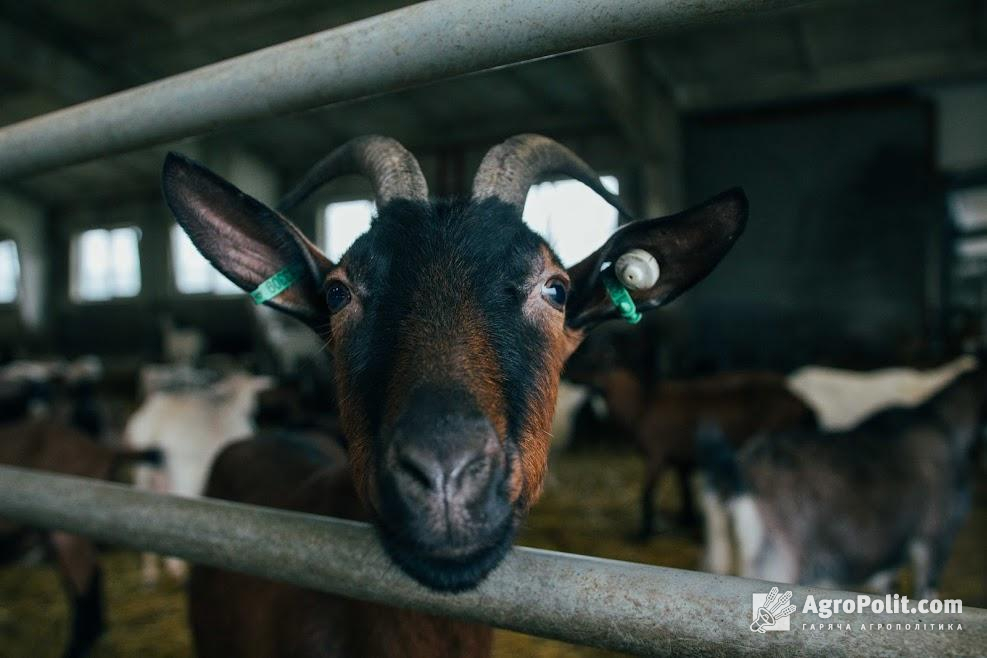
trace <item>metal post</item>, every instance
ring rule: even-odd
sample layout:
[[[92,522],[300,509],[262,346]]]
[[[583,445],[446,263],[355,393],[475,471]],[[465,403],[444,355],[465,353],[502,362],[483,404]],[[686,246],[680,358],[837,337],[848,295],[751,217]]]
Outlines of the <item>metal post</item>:
[[[292,112],[393,91],[438,80],[612,42],[648,36],[682,27],[804,4],[810,0],[556,0],[537,2],[528,0],[432,0],[288,42],[18,123],[0,130],[0,181],[215,130],[222,125]]]
[[[0,467],[0,517],[37,526],[61,529],[119,545],[179,556],[194,562],[252,574],[318,590],[460,618],[565,641],[618,650],[668,656],[767,655],[973,655],[987,648],[987,610],[967,608],[957,615],[835,614],[824,622],[854,626],[850,632],[801,630],[801,622],[821,621],[813,615],[797,612],[790,616],[794,631],[759,634],[750,632],[752,592],[768,592],[769,583],[525,548],[514,549],[496,571],[474,591],[455,595],[434,593],[416,584],[394,566],[379,547],[371,528],[363,524],[226,502],[155,495],[124,486],[9,467]],[[794,592],[793,602],[801,605],[807,595],[844,598],[855,595],[804,587],[784,586]],[[963,631],[903,630],[906,623],[962,624]],[[902,624],[902,630],[875,630],[877,624]],[[860,624],[875,624],[874,630],[859,630]]]

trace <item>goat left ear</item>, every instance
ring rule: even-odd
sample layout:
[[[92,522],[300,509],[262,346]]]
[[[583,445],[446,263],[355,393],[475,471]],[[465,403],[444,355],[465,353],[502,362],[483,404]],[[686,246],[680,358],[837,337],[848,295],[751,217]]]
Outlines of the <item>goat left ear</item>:
[[[280,273],[287,273],[284,285],[278,286],[264,298],[264,303],[294,316],[314,326],[323,320],[328,312],[322,297],[322,281],[333,265],[291,222],[198,163],[174,153],[169,153],[163,166],[162,183],[165,199],[180,226],[187,232],[196,247],[214,267],[246,292],[250,292]]]
[[[621,256],[633,250],[642,250],[654,257],[658,264],[658,279],[648,288],[627,291],[639,311],[650,310],[668,303],[697,283],[713,270],[743,232],[748,215],[748,202],[742,190],[734,188],[698,206],[667,218],[631,222],[615,232],[603,246],[584,260],[569,269],[571,290],[566,310],[566,324],[573,329],[587,329],[602,321],[618,317],[620,313],[609,296],[603,278],[605,269],[614,267]]]

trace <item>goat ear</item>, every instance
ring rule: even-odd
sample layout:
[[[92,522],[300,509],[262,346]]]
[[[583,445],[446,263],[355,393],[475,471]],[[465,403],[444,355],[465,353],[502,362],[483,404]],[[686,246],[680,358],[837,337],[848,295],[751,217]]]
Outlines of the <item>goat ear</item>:
[[[324,279],[333,264],[291,222],[203,166],[181,155],[169,153],[164,163],[162,181],[164,197],[180,226],[186,231],[197,248],[212,265],[247,293],[286,267],[296,273],[296,282],[265,304],[312,324],[324,319],[328,312],[322,299],[321,291]]]
[[[620,256],[634,249],[644,250],[655,258],[659,267],[659,277],[651,288],[629,291],[638,311],[650,310],[668,303],[709,274],[730,249],[745,227],[748,209],[747,199],[742,190],[734,188],[698,206],[667,218],[631,222],[615,232],[600,249],[568,270],[572,287],[566,312],[566,324],[574,329],[588,328],[602,321],[621,316],[609,297],[603,281],[603,271],[608,264],[611,268]]]

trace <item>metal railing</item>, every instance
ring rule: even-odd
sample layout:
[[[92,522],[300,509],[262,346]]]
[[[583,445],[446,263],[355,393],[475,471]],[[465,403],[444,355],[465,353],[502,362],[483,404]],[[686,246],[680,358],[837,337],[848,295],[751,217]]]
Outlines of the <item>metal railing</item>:
[[[797,612],[792,615],[793,631],[758,634],[750,632],[752,593],[768,591],[770,583],[526,548],[514,548],[499,567],[474,591],[452,595],[426,590],[399,571],[381,549],[371,528],[364,524],[221,501],[156,495],[115,484],[0,466],[0,517],[32,525],[68,531],[117,545],[178,556],[196,563],[238,571],[326,592],[410,608],[585,645],[655,655],[684,656],[792,654],[869,656],[906,655],[974,655],[987,648],[987,610],[969,608],[952,615],[835,614],[826,620]],[[848,598],[856,595],[804,587],[784,586],[794,592],[793,602],[801,605],[806,596]],[[850,632],[801,630],[801,622],[851,625]],[[904,630],[905,624],[960,624],[964,630]]]
[[[0,129],[0,181],[211,131],[236,122],[277,115],[394,91],[417,85],[612,42],[643,37],[686,26],[805,4],[805,0],[486,0],[432,0],[291,41],[28,120]]]

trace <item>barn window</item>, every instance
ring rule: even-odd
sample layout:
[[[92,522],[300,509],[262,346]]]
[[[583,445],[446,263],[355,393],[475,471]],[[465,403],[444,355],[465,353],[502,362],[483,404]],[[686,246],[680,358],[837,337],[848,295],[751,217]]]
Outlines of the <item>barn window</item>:
[[[235,294],[241,292],[239,288],[218,271],[198,251],[184,230],[176,224],[171,227],[170,241],[172,266],[175,286],[178,292],[185,294]]]
[[[958,230],[962,232],[983,231],[987,228],[987,186],[962,189],[953,192],[950,199],[950,203],[953,211],[954,220]]]
[[[95,229],[82,232],[75,238],[73,253],[74,257],[73,296],[77,301],[103,301],[115,298],[135,297],[141,290],[141,277],[138,247],[141,232],[135,226],[110,229]]]
[[[13,240],[1,240],[0,245],[0,303],[11,303],[17,300],[20,270],[16,244]]]
[[[987,273],[987,185],[962,188],[952,191],[949,196],[949,203],[954,229],[954,257],[952,273],[952,302],[956,307],[971,310],[980,308],[987,297],[987,285],[983,276]]]
[[[618,226],[618,213],[614,208],[583,184],[571,179],[555,182],[548,182],[533,186],[528,193],[523,219],[532,229],[542,235],[555,251],[566,267],[577,263],[603,244]],[[606,188],[615,194],[619,192],[618,180],[613,176],[604,176],[600,179]]]
[[[366,200],[353,200],[327,204],[322,215],[321,232],[321,246],[331,261],[337,262],[354,240],[369,229],[372,217],[376,210],[374,202]]]

